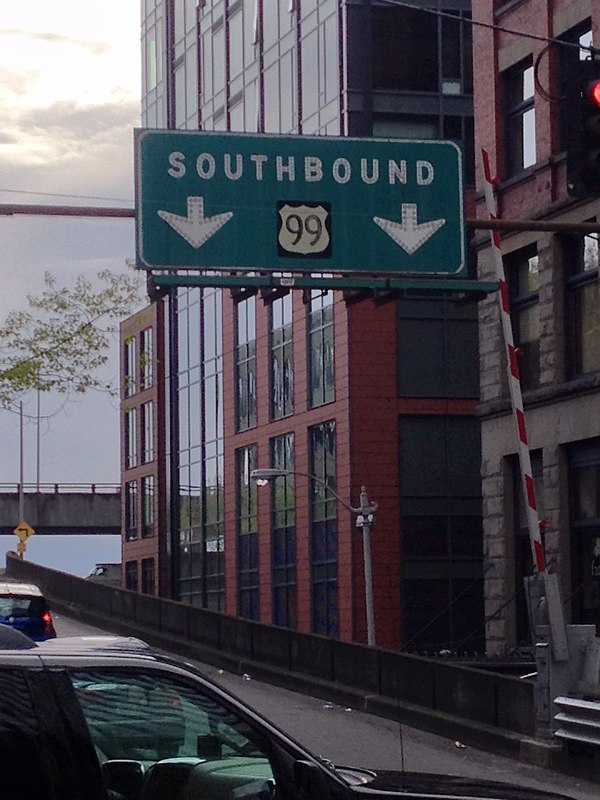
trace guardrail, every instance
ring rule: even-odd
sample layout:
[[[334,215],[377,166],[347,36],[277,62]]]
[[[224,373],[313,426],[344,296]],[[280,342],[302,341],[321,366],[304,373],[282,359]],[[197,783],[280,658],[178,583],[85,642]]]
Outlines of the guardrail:
[[[491,751],[539,763],[550,760],[553,748],[535,739],[534,684],[518,678],[395,651],[390,651],[235,617],[167,599],[109,587],[19,559],[14,552],[6,554],[7,575],[39,584],[54,608],[114,632],[139,637],[160,648],[226,668],[238,674],[247,673],[270,682],[405,723]]]
[[[38,493],[51,493],[55,494],[80,493],[92,494],[107,493],[119,493],[121,488],[119,483],[52,483],[47,482],[43,483],[22,483],[23,493],[29,494]],[[19,494],[21,490],[21,483],[0,483],[0,494]]]
[[[559,739],[582,743],[587,745],[600,746],[600,702],[562,696],[554,700],[555,704],[561,709],[554,717],[559,726],[553,734]]]

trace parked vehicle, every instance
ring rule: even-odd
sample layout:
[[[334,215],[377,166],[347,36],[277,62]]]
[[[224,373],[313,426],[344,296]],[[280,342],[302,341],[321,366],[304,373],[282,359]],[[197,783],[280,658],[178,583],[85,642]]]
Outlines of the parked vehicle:
[[[121,587],[121,563],[108,563],[97,563],[87,575],[85,579],[95,582],[119,588]]]
[[[23,633],[33,640],[38,641],[55,638],[56,634],[49,606],[39,587],[33,584],[2,581],[0,585],[0,623],[11,627]]]
[[[0,772],[13,800],[51,799],[72,800],[344,800],[416,799],[565,800],[565,796],[501,783],[444,775],[378,771],[335,765],[316,756],[187,663],[176,661],[124,637],[85,637],[78,643],[72,636],[63,648],[59,641],[35,644],[21,635],[22,647],[15,645],[16,632],[11,632],[13,641],[0,644]]]

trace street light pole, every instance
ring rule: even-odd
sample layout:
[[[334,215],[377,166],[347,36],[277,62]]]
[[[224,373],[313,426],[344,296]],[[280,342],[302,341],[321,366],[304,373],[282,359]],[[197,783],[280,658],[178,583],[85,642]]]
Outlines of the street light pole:
[[[356,521],[356,526],[362,528],[363,553],[364,569],[365,591],[365,602],[367,622],[367,642],[371,647],[376,645],[372,581],[371,551],[370,544],[370,537],[371,525],[373,521],[375,512],[377,508],[377,504],[371,505],[366,491],[366,487],[362,485],[360,497],[360,509],[352,509],[359,512]]]
[[[370,534],[378,504],[369,500],[365,485],[361,486],[360,507],[353,507],[336,493],[326,482],[314,475],[299,471],[274,468],[253,469],[250,474],[250,478],[263,486],[280,477],[301,475],[317,482],[333,495],[345,508],[357,515],[355,525],[362,528],[365,591],[365,605],[367,625],[367,642],[371,647],[376,645],[372,581],[372,571],[370,541]]]

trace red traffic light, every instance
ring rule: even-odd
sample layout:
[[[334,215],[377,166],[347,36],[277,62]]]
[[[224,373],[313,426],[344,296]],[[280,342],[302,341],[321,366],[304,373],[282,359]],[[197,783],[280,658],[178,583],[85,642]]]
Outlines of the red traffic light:
[[[588,85],[588,97],[594,104],[600,108],[600,79],[590,82]]]

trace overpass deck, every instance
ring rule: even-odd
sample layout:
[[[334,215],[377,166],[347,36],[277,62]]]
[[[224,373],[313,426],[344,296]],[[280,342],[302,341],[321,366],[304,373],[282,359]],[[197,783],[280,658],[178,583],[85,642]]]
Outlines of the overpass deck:
[[[0,535],[11,535],[18,523],[25,522],[34,529],[36,535],[73,535],[77,534],[100,535],[119,535],[121,528],[121,503],[120,486],[116,484],[20,484],[0,483]]]

